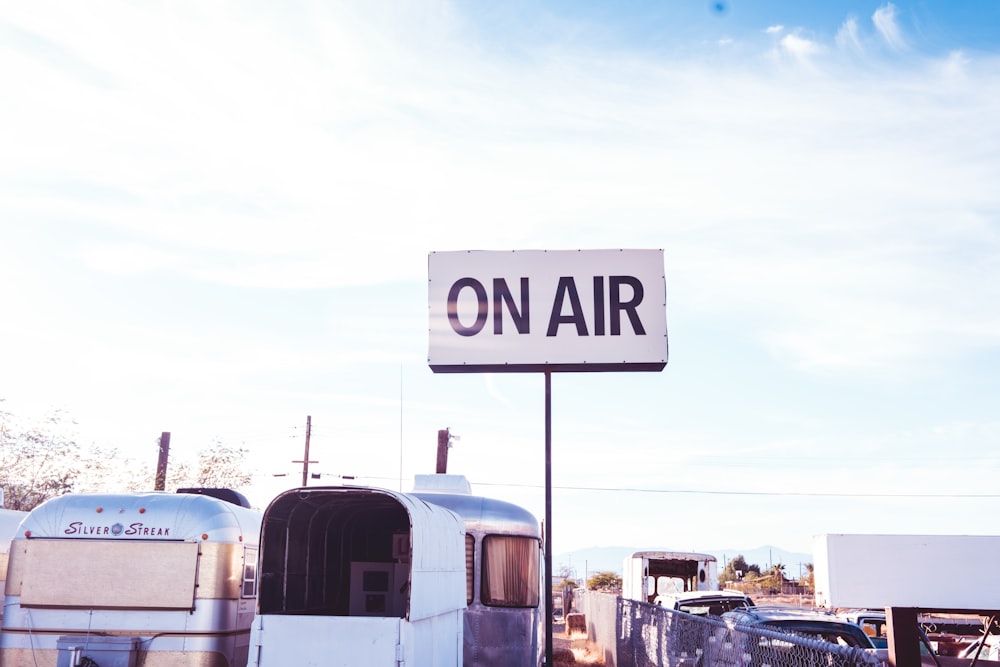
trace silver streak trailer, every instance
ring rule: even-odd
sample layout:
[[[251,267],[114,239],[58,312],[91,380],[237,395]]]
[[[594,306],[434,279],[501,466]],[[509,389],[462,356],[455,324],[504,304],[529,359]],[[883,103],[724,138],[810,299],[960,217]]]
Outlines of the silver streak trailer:
[[[209,495],[212,490],[199,490],[195,493],[71,494],[50,500],[28,513],[11,545],[4,603],[6,608],[0,640],[0,666],[7,667],[243,667],[247,662],[250,628],[255,607],[257,550],[262,513]]]
[[[275,498],[265,510],[261,542],[259,602],[251,638],[250,667],[456,667],[461,664],[463,634],[461,618],[466,605],[465,532],[463,520],[452,512],[411,495],[367,487],[310,487],[286,491]]]
[[[452,510],[466,522],[466,597],[468,605],[464,615],[464,667],[536,667],[542,659],[543,616],[541,562],[541,534],[538,521],[528,510],[509,502],[473,495],[468,481],[461,475],[436,474],[415,476],[414,495],[426,501]]]

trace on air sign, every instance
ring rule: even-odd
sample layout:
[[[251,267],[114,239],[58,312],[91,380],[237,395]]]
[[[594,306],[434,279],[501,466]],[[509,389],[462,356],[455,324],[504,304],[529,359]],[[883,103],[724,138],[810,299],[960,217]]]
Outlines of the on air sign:
[[[431,252],[428,261],[429,293],[429,364],[433,372],[629,371],[661,371],[668,361],[663,250],[529,250],[525,251],[481,251]]]

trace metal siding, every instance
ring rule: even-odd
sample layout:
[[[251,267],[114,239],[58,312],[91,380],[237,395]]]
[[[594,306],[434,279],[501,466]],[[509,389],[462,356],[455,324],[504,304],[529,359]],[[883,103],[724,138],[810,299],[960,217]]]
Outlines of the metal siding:
[[[396,648],[400,635],[402,620],[398,618],[372,617],[343,617],[286,615],[257,616],[252,637],[250,667],[359,667],[397,667]],[[408,662],[412,667],[417,667],[416,663]]]
[[[224,543],[201,543],[201,551],[196,598],[238,599],[241,597],[243,578],[243,562],[244,546],[240,544]]]

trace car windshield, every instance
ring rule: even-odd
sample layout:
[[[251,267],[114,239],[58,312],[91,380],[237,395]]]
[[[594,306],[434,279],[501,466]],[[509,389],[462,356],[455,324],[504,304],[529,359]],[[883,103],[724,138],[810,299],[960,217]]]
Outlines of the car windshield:
[[[724,612],[739,608],[743,608],[748,606],[747,602],[741,598],[728,598],[724,599],[715,599],[693,600],[679,603],[676,609],[690,614],[701,615],[720,615]]]

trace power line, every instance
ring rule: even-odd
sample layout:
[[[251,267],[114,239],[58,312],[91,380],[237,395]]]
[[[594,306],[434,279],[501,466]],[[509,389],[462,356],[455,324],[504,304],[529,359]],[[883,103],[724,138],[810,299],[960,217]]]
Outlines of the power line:
[[[800,497],[875,498],[916,498],[939,499],[981,499],[1000,498],[1000,493],[976,494],[891,493],[879,492],[822,492],[711,490],[685,489],[663,489],[623,487],[558,486],[554,484],[553,489],[563,490],[631,493],[682,494],[711,495]],[[471,482],[481,486],[532,488],[541,489],[543,485],[482,482]]]
[[[553,485],[553,490],[572,491],[590,491],[602,493],[635,493],[740,496],[805,497],[860,498],[904,498],[927,499],[1000,499],[1000,493],[901,493],[879,492],[807,492],[785,491],[764,491],[693,489],[664,489],[633,487],[610,487],[567,485]],[[543,489],[542,484],[527,484],[469,481],[471,484],[480,486],[518,488]],[[395,478],[359,474],[351,478],[356,480],[389,481],[399,481]]]

